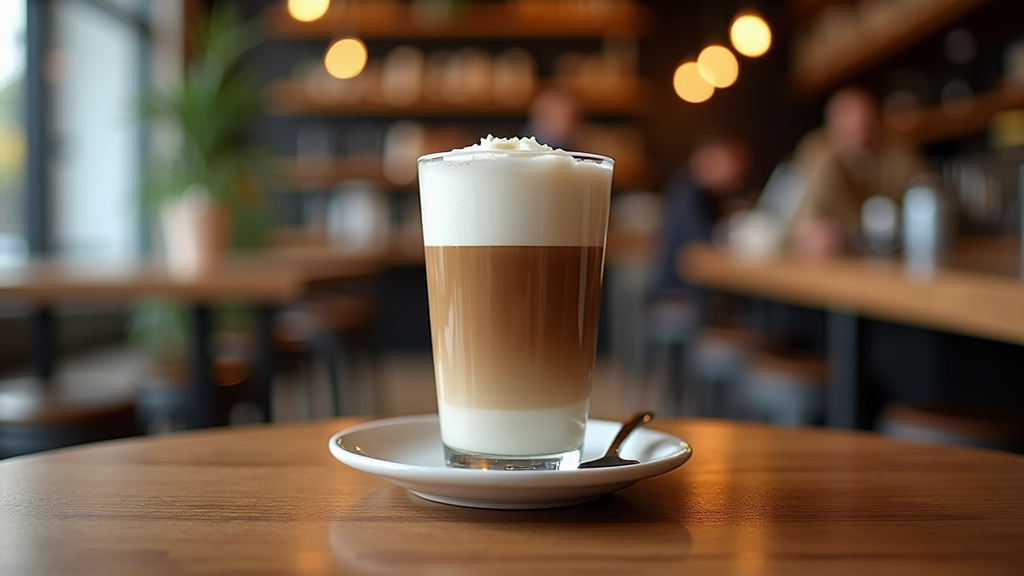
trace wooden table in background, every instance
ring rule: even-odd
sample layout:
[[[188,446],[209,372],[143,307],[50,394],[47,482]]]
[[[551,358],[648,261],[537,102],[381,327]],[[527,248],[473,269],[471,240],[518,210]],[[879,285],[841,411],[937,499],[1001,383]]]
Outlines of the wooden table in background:
[[[137,262],[105,263],[39,260],[16,266],[0,267],[0,301],[29,306],[33,311],[32,351],[35,374],[46,383],[55,373],[53,307],[60,304],[102,302],[126,303],[139,298],[159,297],[179,301],[190,307],[192,321],[190,351],[194,387],[193,426],[202,427],[223,423],[213,411],[214,384],[208,338],[211,331],[210,305],[224,301],[250,303],[256,311],[257,387],[265,417],[269,418],[269,380],[273,371],[272,316],[280,305],[299,300],[317,286],[372,275],[381,268],[373,258],[348,255],[325,250],[299,250],[289,249],[232,256],[216,269],[190,279],[172,278],[162,266]]]
[[[853,427],[856,421],[858,318],[862,317],[1024,345],[1024,281],[1017,274],[1020,264],[1018,240],[1010,238],[960,239],[946,264],[927,278],[917,278],[907,273],[900,259],[886,260],[856,257],[840,257],[816,262],[787,256],[760,262],[738,262],[708,245],[689,246],[681,251],[678,262],[679,273],[689,282],[712,289],[826,310],[829,318],[828,339],[830,374],[828,423],[835,426]]]
[[[103,575],[136,574],[502,574],[778,574],[795,575],[1020,574],[1024,561],[1024,457],[988,451],[897,443],[868,433],[817,429],[783,430],[762,425],[699,420],[654,422],[652,426],[684,437],[694,448],[693,460],[677,470],[585,505],[542,511],[495,511],[460,508],[424,501],[391,484],[338,463],[326,451],[331,434],[356,422],[344,420],[300,425],[275,425],[201,431],[82,447],[0,461],[0,572],[6,576],[61,574]]]

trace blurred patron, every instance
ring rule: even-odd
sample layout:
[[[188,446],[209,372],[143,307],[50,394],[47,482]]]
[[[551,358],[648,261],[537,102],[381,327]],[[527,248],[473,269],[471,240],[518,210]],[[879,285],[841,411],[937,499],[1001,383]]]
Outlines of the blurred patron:
[[[824,126],[805,136],[794,153],[794,160],[803,183],[804,192],[788,231],[788,247],[798,255],[819,258],[862,249],[861,207],[868,198],[879,195],[890,199],[898,206],[913,178],[927,173],[927,165],[921,156],[911,148],[887,138],[882,132],[878,105],[873,96],[859,88],[848,88],[835,93],[826,104]]]
[[[528,121],[523,134],[536,136],[537,141],[550,146],[567,150],[580,150],[579,142],[582,119],[580,108],[575,96],[568,91],[560,88],[551,88],[538,94],[530,105]]]
[[[657,255],[655,275],[650,296],[655,299],[689,297],[692,289],[685,284],[676,271],[675,258],[680,248],[690,243],[710,241],[716,224],[725,216],[740,206],[740,194],[744,191],[747,182],[749,162],[749,150],[746,142],[734,136],[716,135],[704,139],[692,152],[687,163],[676,171],[664,189],[665,219],[661,241]]]

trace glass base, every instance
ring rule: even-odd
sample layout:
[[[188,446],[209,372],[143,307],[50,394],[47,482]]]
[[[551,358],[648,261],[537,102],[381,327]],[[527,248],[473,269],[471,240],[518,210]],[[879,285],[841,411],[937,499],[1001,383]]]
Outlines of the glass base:
[[[578,467],[581,459],[581,449],[576,449],[557,454],[522,457],[467,453],[444,445],[445,457],[447,466],[451,468],[513,470],[547,470],[574,469]]]

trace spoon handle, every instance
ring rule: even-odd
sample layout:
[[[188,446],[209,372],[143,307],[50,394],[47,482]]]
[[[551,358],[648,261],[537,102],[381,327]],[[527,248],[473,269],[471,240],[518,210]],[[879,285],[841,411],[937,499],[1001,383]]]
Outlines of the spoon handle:
[[[634,429],[651,421],[654,417],[654,412],[637,412],[628,419],[624,423],[604,456],[616,456],[621,445],[628,436]]]

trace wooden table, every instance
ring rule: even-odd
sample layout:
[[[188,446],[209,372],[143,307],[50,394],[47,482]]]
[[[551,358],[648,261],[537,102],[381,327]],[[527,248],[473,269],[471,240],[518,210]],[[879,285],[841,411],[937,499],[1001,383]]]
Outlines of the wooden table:
[[[588,504],[545,511],[494,511],[460,508],[424,501],[387,482],[339,464],[327,452],[328,437],[354,420],[299,425],[276,425],[212,430],[108,443],[0,461],[0,572],[6,576],[60,574],[102,575],[221,574],[530,574],[566,572],[592,574],[776,574],[795,575],[1020,574],[1024,564],[1024,457],[988,451],[897,443],[868,433],[817,429],[785,430],[758,425],[717,421],[661,421],[651,425],[684,438],[694,447],[693,460],[675,471]]]
[[[379,265],[371,259],[322,250],[278,250],[259,253],[234,255],[216,269],[197,277],[185,279],[170,276],[161,265],[142,262],[99,263],[38,260],[22,265],[0,268],[0,300],[28,306],[33,310],[33,362],[36,375],[45,382],[53,376],[55,369],[53,307],[60,304],[104,301],[123,302],[145,297],[159,297],[188,302],[192,317],[190,361],[194,381],[193,426],[202,427],[223,423],[213,410],[215,387],[208,341],[211,328],[210,306],[218,301],[251,302],[256,310],[257,364],[254,376],[265,417],[269,418],[269,381],[273,371],[272,318],[278,306],[301,298],[317,285],[366,276],[379,271]]]
[[[828,339],[830,374],[828,421],[834,426],[851,427],[856,423],[858,317],[864,317],[1024,345],[1024,282],[1017,274],[1019,258],[1015,239],[964,239],[946,265],[927,278],[916,277],[907,273],[900,261],[850,257],[813,261],[790,257],[781,257],[762,262],[744,262],[735,260],[707,245],[693,245],[680,252],[678,270],[689,282],[714,289],[826,310],[829,318]]]

